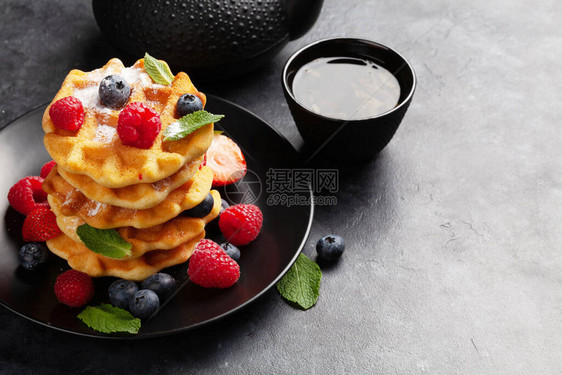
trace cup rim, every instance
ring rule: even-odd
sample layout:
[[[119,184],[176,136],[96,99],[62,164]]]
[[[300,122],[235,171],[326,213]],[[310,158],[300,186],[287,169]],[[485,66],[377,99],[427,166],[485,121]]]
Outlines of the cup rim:
[[[414,70],[410,62],[401,54],[394,49],[382,43],[376,41],[363,38],[345,37],[328,37],[312,42],[300,48],[290,56],[284,65],[282,75],[283,87],[285,91],[298,106],[309,113],[324,119],[335,121],[360,122],[379,118],[390,114],[398,110],[409,103],[414,93],[417,83],[417,78]],[[297,57],[306,50],[311,48],[317,45],[336,41],[351,41],[371,45],[376,45],[385,48],[398,56],[404,63],[404,67],[408,67],[408,68],[412,75],[412,84],[408,94],[400,104],[389,110],[374,116],[357,119],[340,119],[326,116],[310,110],[297,101],[288,82],[288,68]]]

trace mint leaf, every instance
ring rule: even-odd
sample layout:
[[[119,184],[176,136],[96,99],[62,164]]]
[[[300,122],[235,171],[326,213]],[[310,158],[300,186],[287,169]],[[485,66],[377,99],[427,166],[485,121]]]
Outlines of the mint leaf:
[[[153,80],[155,82],[164,85],[170,85],[174,79],[174,76],[171,71],[169,67],[165,62],[158,60],[151,56],[147,53],[145,53],[144,60],[144,69]]]
[[[291,268],[276,285],[279,292],[285,299],[296,304],[306,310],[313,306],[317,301],[319,294],[319,289],[322,273],[319,266],[305,255],[301,253]]]
[[[225,116],[223,115],[214,115],[204,110],[200,110],[186,115],[169,125],[164,132],[164,141],[175,141],[183,138],[194,131],[205,125],[217,122]]]
[[[77,317],[89,327],[100,332],[106,333],[121,332],[127,332],[133,334],[137,334],[141,326],[141,322],[140,319],[134,317],[127,311],[113,306],[109,304],[102,304],[95,307],[87,306]]]
[[[96,253],[112,258],[122,258],[131,254],[132,245],[123,239],[115,229],[97,229],[87,224],[78,225],[76,232],[81,241],[91,250]]]

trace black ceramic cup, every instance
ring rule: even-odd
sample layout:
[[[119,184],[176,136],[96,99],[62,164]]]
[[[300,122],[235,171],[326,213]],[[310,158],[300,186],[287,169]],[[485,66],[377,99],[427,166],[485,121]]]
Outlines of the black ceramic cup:
[[[309,158],[320,156],[343,161],[358,161],[371,159],[390,142],[401,122],[411,102],[415,90],[416,80],[414,70],[407,60],[398,53],[390,48],[377,42],[362,39],[348,38],[332,38],[318,41],[308,45],[295,52],[288,60],[283,68],[282,81],[284,93],[292,115],[299,131],[305,142],[305,149]],[[394,75],[400,86],[400,95],[398,102],[394,108],[384,113],[364,119],[342,120],[321,115],[306,108],[297,101],[293,92],[293,81],[298,70],[304,65],[318,58],[323,57],[349,57],[369,60],[384,68]]]

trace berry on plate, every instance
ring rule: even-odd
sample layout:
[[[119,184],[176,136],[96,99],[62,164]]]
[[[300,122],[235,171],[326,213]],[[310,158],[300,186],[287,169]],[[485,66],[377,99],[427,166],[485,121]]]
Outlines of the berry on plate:
[[[61,129],[71,131],[76,131],[80,129],[84,122],[85,114],[82,103],[77,97],[69,96],[58,100],[51,105],[49,109],[49,115],[54,125]]]
[[[150,276],[142,282],[142,288],[154,291],[160,299],[163,299],[170,295],[174,290],[176,286],[176,281],[171,275],[164,273],[157,273]]]
[[[23,245],[20,249],[18,254],[18,258],[22,267],[28,270],[34,270],[46,262],[48,256],[48,252],[45,246],[41,243],[32,242]]]
[[[129,309],[132,315],[136,317],[141,319],[145,319],[150,317],[157,311],[160,306],[160,303],[158,295],[154,291],[146,289],[142,289],[135,293],[135,294],[131,299],[129,303]]]
[[[161,129],[161,118],[155,110],[141,102],[134,102],[129,104],[120,112],[118,120],[117,132],[122,143],[125,145],[143,149],[148,149],[152,146]]]
[[[90,301],[94,294],[94,285],[90,276],[84,273],[74,270],[68,270],[57,277],[54,288],[55,294],[59,302],[71,307],[79,307],[84,305]]]
[[[221,247],[233,260],[238,261],[241,255],[240,250],[234,245],[228,242],[225,242],[220,245]]]
[[[129,84],[124,79],[124,78],[118,75],[109,75],[101,80],[98,91],[101,102],[108,107],[116,109],[121,108],[128,101],[131,91]]]
[[[246,173],[247,167],[245,159],[238,145],[231,139],[224,135],[215,133],[211,145],[208,149],[205,156],[205,164],[212,169],[214,174],[212,186],[214,187],[228,185],[240,180]]]
[[[237,262],[232,259],[217,243],[207,239],[202,239],[196,246],[195,250],[190,259],[187,272],[189,277],[192,282],[203,287],[210,288],[226,288],[231,286],[240,278],[240,268]]]
[[[49,206],[47,199],[47,193],[42,190],[43,177],[35,176],[30,176],[22,179],[12,186],[8,194],[8,201],[13,208],[19,212],[25,215],[29,214],[32,211],[39,208],[48,208]]]
[[[226,209],[226,208],[230,207],[229,203],[225,200],[221,198],[221,208],[219,213],[211,222],[207,223],[206,227],[206,231],[211,232],[219,232],[219,227],[218,223],[219,223],[220,216]]]
[[[42,178],[46,178],[54,166],[56,164],[54,160],[51,160],[43,165],[41,169],[40,176]]]
[[[116,307],[124,309],[129,309],[129,303],[131,299],[139,289],[135,282],[123,279],[118,279],[112,283],[109,287],[108,291],[110,302]]]
[[[257,237],[261,229],[263,221],[263,215],[261,211],[257,206],[249,204],[238,204],[228,208],[220,215],[219,222],[219,227],[226,240],[236,246],[240,246],[247,245]]]
[[[44,241],[56,237],[62,233],[57,224],[55,214],[48,208],[39,208],[29,213],[29,214],[25,219],[22,228],[23,241]]]
[[[203,104],[201,100],[198,96],[188,93],[183,95],[178,99],[177,104],[177,111],[179,116],[182,117],[186,115],[203,109]]]
[[[230,205],[226,200],[221,198],[221,208],[219,214],[219,215],[223,213],[226,209],[230,207]]]
[[[198,218],[202,218],[208,215],[212,211],[214,204],[214,199],[212,194],[208,193],[204,200],[194,207],[190,209],[183,211],[183,214],[190,217]]]
[[[316,250],[320,258],[329,261],[333,261],[337,260],[341,256],[345,249],[345,242],[341,236],[330,234],[319,239],[316,245]]]

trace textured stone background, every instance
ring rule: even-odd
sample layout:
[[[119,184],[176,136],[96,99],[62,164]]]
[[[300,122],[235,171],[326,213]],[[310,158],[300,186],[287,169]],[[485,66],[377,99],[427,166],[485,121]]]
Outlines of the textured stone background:
[[[244,80],[224,84],[198,85],[200,89],[234,101],[268,121],[297,146],[301,141],[282,95],[279,74],[290,53],[309,42],[328,36],[361,36],[389,44],[411,60],[420,82],[412,104],[393,141],[374,162],[341,170],[337,207],[318,207],[306,254],[314,257],[313,242],[328,231],[344,235],[349,247],[337,266],[325,269],[319,302],[307,312],[292,309],[273,289],[240,313],[204,328],[172,337],[136,342],[110,342],[77,337],[48,329],[0,308],[0,373],[110,373],[293,374],[562,374],[562,252],[562,171],[560,122],[562,38],[559,27],[562,4],[554,1],[447,1],[327,0],[316,26],[304,37],[289,44],[273,62]],[[70,68],[93,69],[119,53],[102,38],[96,26],[89,1],[3,0],[0,4],[0,128],[34,107],[50,101]]]

